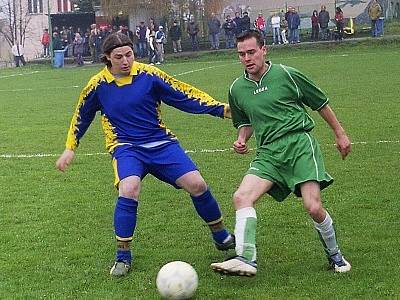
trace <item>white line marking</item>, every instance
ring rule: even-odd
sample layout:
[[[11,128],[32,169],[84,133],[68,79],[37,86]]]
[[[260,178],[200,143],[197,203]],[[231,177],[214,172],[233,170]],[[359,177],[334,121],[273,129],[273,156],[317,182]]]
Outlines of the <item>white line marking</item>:
[[[73,86],[65,87],[66,86],[60,87],[47,87],[32,89],[33,88],[17,89],[0,89],[0,92],[19,92],[30,91],[41,90],[60,89],[79,88],[78,84]],[[232,62],[228,64],[216,65],[211,66],[192,70],[172,75],[173,76],[175,77],[185,75],[210,69],[216,68],[237,64],[237,62]],[[20,73],[22,74],[17,74],[1,77],[0,78],[10,77],[15,76],[21,76],[26,74]],[[28,74],[38,73],[40,71],[38,71],[30,73],[25,73]]]
[[[0,76],[0,79],[9,78],[19,76],[29,75],[38,73],[41,71],[31,71],[33,72],[23,73],[12,74],[8,75]]]
[[[62,154],[40,153],[36,154],[0,154],[0,158],[8,159],[19,158],[34,158],[53,157],[57,157]],[[231,148],[227,148],[223,149],[212,149],[186,150],[185,153],[218,153],[230,151],[234,150]],[[400,139],[396,141],[384,140],[373,142],[355,142],[351,145],[358,145],[379,144],[391,144],[400,143]],[[94,156],[109,155],[109,153],[103,152],[99,152],[95,153],[79,153],[76,155],[83,156]],[[335,144],[325,144],[325,146],[335,146]],[[256,150],[255,148],[251,148],[248,150],[252,151]]]
[[[79,86],[75,85],[73,86],[67,86],[57,87],[51,86],[53,87],[47,87],[32,89],[33,88],[19,89],[13,89],[9,90],[3,89],[5,90],[0,89],[0,92],[15,92],[32,91],[45,90],[58,89],[64,89],[79,88]]]
[[[227,63],[229,64],[216,65],[202,68],[188,71],[176,74],[171,75],[174,76],[180,76],[189,74],[206,70],[210,69],[217,68],[225,66],[233,65],[234,64],[238,64],[238,62],[234,61],[236,62]]]

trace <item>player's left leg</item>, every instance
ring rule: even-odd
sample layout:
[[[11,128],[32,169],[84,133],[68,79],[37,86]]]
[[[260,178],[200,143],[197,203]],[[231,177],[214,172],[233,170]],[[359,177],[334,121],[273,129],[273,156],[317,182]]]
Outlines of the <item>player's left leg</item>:
[[[218,250],[227,250],[235,248],[235,239],[226,229],[224,225],[220,208],[216,200],[209,189],[205,181],[198,170],[194,170],[183,175],[176,180],[176,185],[182,188],[190,194],[192,201],[197,213],[210,228],[215,245]]]
[[[206,183],[193,162],[178,143],[171,142],[171,143],[164,144],[157,148],[152,155],[152,164],[150,167],[149,172],[156,177],[161,180],[172,185],[177,188],[182,188],[190,194],[195,208],[198,214],[208,225],[211,231],[213,239],[217,248],[223,250],[233,249],[235,246],[234,236],[227,231],[222,220],[222,213],[216,200],[210,191]]]
[[[304,207],[314,221],[314,225],[326,252],[330,265],[335,272],[350,272],[351,266],[342,255],[338,245],[332,219],[327,211],[323,208],[321,200],[319,183],[315,181],[308,181],[300,185],[301,194],[303,199],[303,203]]]

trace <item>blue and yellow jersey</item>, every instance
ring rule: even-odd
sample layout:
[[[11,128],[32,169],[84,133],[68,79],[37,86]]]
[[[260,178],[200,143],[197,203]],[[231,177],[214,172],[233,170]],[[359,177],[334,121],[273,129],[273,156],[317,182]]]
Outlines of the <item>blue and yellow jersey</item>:
[[[201,114],[208,114],[219,117],[225,117],[228,111],[228,104],[218,102],[209,95],[186,83],[179,81],[155,67],[140,63],[134,62],[131,69],[130,76],[119,78],[114,77],[106,67],[96,75],[92,77],[81,93],[71,122],[67,138],[66,148],[73,150],[78,146],[80,140],[93,120],[97,111],[100,111],[102,127],[105,135],[107,151],[112,152],[115,147],[125,144],[138,145],[161,141],[176,140],[175,135],[167,129],[162,120],[160,107],[162,102],[188,113]]]

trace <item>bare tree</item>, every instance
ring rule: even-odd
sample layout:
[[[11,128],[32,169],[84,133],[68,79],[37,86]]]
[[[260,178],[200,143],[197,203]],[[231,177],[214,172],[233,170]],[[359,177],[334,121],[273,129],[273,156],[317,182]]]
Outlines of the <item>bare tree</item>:
[[[139,9],[153,12],[157,12],[158,15],[162,16],[168,14],[170,10],[171,6],[171,1],[159,0],[101,0],[101,5],[102,9],[107,15],[112,16],[116,16],[120,14],[129,14],[129,12],[135,11]]]
[[[31,19],[27,9],[24,5],[23,0],[5,0],[2,9],[3,13],[6,17],[6,22],[5,26],[0,27],[0,35],[4,36],[5,40],[6,40],[10,47],[18,42],[24,45],[25,40],[27,32],[28,25]]]
[[[164,16],[171,15],[171,11],[172,7],[177,6],[180,14],[188,8],[193,16],[198,10],[199,7],[203,7],[206,15],[209,15],[213,12],[221,11],[227,1],[225,0],[152,0],[101,0],[101,4],[103,11],[107,13],[110,16],[115,16],[122,13],[129,14],[129,12],[139,10],[137,9],[151,11],[156,13],[160,16]]]

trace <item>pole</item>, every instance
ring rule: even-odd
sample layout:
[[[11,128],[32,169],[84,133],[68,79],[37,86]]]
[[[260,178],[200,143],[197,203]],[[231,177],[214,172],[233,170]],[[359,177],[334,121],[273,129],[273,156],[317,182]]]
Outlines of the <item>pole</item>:
[[[51,16],[50,4],[50,0],[47,0],[47,4],[48,8],[47,12],[48,18],[48,29],[50,37],[49,50],[50,57],[51,61],[51,66],[53,66],[54,61],[53,44],[53,35],[52,31]]]

